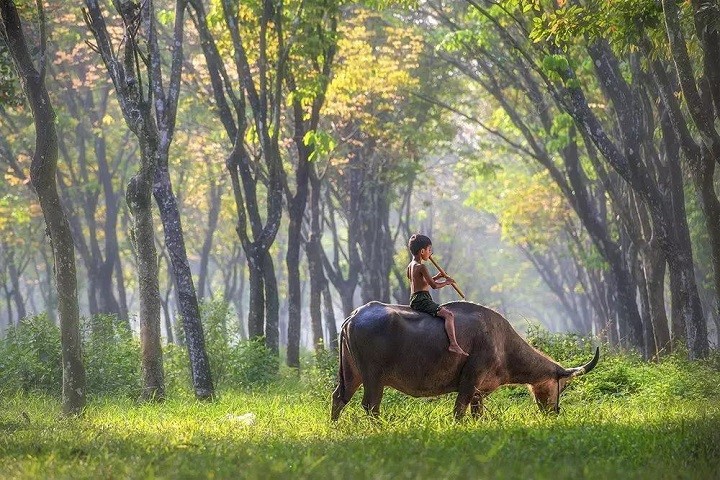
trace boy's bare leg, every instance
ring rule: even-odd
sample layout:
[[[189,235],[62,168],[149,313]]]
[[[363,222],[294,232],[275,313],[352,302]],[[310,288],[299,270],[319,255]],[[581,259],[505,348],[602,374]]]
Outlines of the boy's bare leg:
[[[443,307],[438,311],[438,315],[445,319],[445,329],[449,338],[450,342],[449,351],[463,355],[468,357],[468,354],[461,348],[457,342],[455,333],[454,320],[454,316],[452,312],[447,309]]]

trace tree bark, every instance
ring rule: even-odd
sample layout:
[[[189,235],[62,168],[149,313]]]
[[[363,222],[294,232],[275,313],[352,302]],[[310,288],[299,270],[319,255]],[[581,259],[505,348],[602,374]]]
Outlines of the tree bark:
[[[213,236],[217,228],[221,206],[222,186],[211,180],[210,191],[208,221],[208,225],[201,250],[198,287],[198,296],[201,300],[205,295],[205,287],[212,289],[208,277],[210,254],[212,248]],[[212,290],[210,294],[212,297]]]
[[[24,319],[27,315],[23,298],[20,286],[20,273],[16,264],[14,252],[6,250],[5,258],[6,258],[9,276],[12,287],[11,295],[16,308],[18,321]],[[12,323],[12,314],[8,319]]]
[[[58,297],[58,311],[60,320],[63,376],[62,396],[63,412],[67,414],[79,413],[86,404],[86,377],[82,360],[75,255],[71,231],[59,197],[55,178],[58,158],[58,141],[55,126],[55,114],[44,81],[46,40],[42,2],[38,2],[38,11],[41,21],[41,63],[39,72],[33,65],[22,29],[21,22],[13,0],[0,0],[0,9],[6,41],[31,108],[35,125],[35,146],[30,173],[32,185],[38,197],[45,221],[53,252],[55,278]]]
[[[338,352],[338,331],[335,319],[332,297],[330,291],[328,282],[326,281],[322,292],[323,296],[324,311],[325,327],[327,331],[328,347],[331,351]]]
[[[194,391],[197,399],[210,399],[214,393],[209,361],[205,347],[205,343],[198,302],[185,246],[183,230],[176,199],[174,195],[168,170],[167,155],[169,143],[161,148],[161,161],[159,166],[156,170],[153,193],[158,206],[163,224],[165,243],[169,257],[174,279],[186,344],[188,350]]]

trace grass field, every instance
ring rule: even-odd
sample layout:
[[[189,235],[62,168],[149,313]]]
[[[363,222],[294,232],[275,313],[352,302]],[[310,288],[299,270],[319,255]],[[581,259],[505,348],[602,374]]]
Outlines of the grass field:
[[[451,417],[454,396],[417,400],[387,389],[380,419],[366,418],[357,393],[336,424],[329,422],[329,398],[332,387],[326,378],[307,380],[288,375],[264,389],[251,391],[222,391],[214,403],[198,403],[186,392],[177,392],[163,404],[139,404],[128,398],[95,398],[79,418],[62,418],[57,398],[31,393],[2,393],[0,415],[0,478],[553,478],[720,478],[720,374],[712,364],[691,364],[677,359],[649,365],[626,357],[605,357],[594,372],[576,380],[562,396],[560,416],[541,415],[525,389],[517,387],[499,390],[488,399],[484,419],[455,422]]]

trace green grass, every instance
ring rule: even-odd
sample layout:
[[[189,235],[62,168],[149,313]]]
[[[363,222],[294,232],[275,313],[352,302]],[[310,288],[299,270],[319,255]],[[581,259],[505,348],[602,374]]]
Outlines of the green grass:
[[[329,421],[330,386],[317,378],[299,380],[287,377],[259,391],[222,391],[214,403],[198,403],[185,393],[176,393],[164,404],[139,404],[127,398],[92,399],[81,418],[62,418],[58,399],[39,393],[0,393],[0,478],[387,478],[690,478],[707,479],[720,478],[720,375],[716,366],[672,359],[659,365],[642,363],[627,357],[605,357],[594,372],[576,380],[562,396],[560,416],[541,415],[524,388],[505,388],[493,394],[486,403],[487,411],[484,419],[456,422],[451,419],[454,395],[433,399],[414,399],[387,389],[380,419],[367,418],[360,406],[361,391],[353,399],[335,425]],[[256,419],[250,426],[242,421],[242,415],[252,412]]]

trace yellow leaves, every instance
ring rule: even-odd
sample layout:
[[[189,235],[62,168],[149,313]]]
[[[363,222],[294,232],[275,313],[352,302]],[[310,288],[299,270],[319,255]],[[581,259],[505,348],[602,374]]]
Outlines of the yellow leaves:
[[[338,54],[336,69],[328,91],[324,112],[325,116],[336,117],[338,125],[353,123],[369,134],[387,137],[391,134],[383,124],[382,118],[385,114],[394,112],[407,96],[407,91],[416,86],[418,82],[411,72],[419,66],[419,57],[422,47],[421,38],[407,29],[388,26],[378,27],[372,13],[358,9],[356,15],[339,29]]]
[[[8,172],[6,172],[4,176],[5,182],[12,187],[17,187],[23,185],[25,182],[21,179],[16,176],[12,173]]]
[[[500,171],[490,179],[478,183],[476,190],[471,192],[468,203],[494,214],[500,224],[503,239],[521,245],[547,245],[557,238],[563,225],[572,215],[564,198],[546,172],[530,173],[521,169],[510,167]]]

